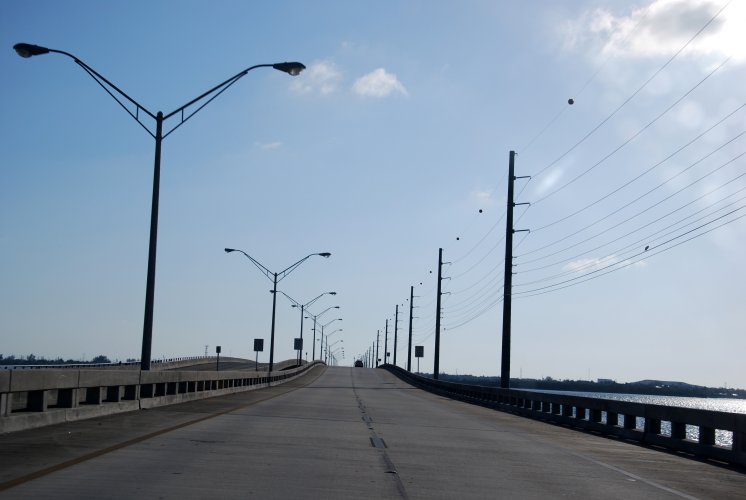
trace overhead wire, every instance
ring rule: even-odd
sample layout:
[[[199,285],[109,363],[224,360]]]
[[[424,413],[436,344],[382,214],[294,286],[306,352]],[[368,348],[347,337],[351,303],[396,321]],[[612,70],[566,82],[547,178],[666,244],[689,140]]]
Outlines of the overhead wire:
[[[593,236],[565,248],[552,254],[529,261],[525,262],[528,263],[536,262],[565,251],[569,249],[573,248],[604,234],[639,216],[666,201],[680,192],[694,184],[694,182],[662,200],[613,226],[602,231]],[[668,216],[688,206],[733,183],[746,176],[746,172],[737,176],[727,181],[723,184],[705,194],[700,196],[676,209],[668,214]],[[731,162],[727,162],[724,166]],[[744,154],[743,152],[740,156]]]
[[[738,112],[746,107],[746,103],[743,103],[715,123],[683,145],[678,148],[667,156],[647,169],[630,180],[589,204],[575,211],[552,222],[533,229],[534,232],[542,230],[551,227],[572,217],[579,214],[605,200],[646,175],[703,137]]]
[[[527,269],[521,268],[521,274],[525,274],[553,267],[564,263],[573,261],[587,254],[598,250],[616,242],[644,229],[656,223],[677,212],[680,208],[676,208],[673,212],[669,212],[662,216],[644,225],[614,239],[578,254],[547,264]],[[745,190],[745,186],[708,206],[689,215],[671,225],[675,225],[683,221],[696,215],[701,212],[709,209],[713,206]],[[746,198],[742,198],[737,201],[739,201]],[[687,202],[687,206],[691,204]],[[707,196],[712,193],[708,193]]]
[[[521,154],[528,152],[533,143],[538,139],[568,110],[568,106],[562,106],[559,112],[558,111],[541,130],[524,146],[518,150]],[[585,90],[607,64],[610,61],[611,57],[609,56],[601,63],[590,77],[586,81],[578,91],[573,94],[575,98],[580,97]],[[647,17],[650,10],[650,6],[648,6],[643,14],[632,29],[627,34],[622,41],[621,44],[625,44],[632,34],[636,32],[638,28]]]
[[[622,211],[658,189],[697,165],[722,149],[734,141],[746,134],[746,129],[726,142],[697,160],[681,171],[629,202],[598,219],[573,232],[559,238],[547,244],[524,253],[518,257],[524,257],[546,249],[556,245],[571,238],[615,215]],[[646,211],[655,207],[679,193],[729,165],[744,155],[746,151],[744,151],[709,172],[695,181],[676,191],[671,195],[649,207],[644,211],[637,214],[633,218],[638,216]],[[555,255],[557,251],[544,256],[525,262],[530,263]],[[609,230],[616,227],[620,224],[611,227]],[[623,223],[627,221],[631,219],[626,219]],[[588,241],[587,239],[582,242]]]
[[[527,286],[552,280],[577,273],[584,270],[595,267],[605,262],[618,260],[619,256],[631,252],[643,242],[647,242],[648,246],[656,241],[675,233],[682,229],[695,224],[714,215],[719,212],[729,209],[740,202],[746,200],[746,196],[741,198],[728,204],[714,211],[713,213],[702,216],[686,224],[681,225],[682,222],[690,218],[700,212],[712,208],[710,206],[675,222],[657,231],[626,245],[623,247],[612,252],[604,258],[585,263],[566,271],[547,277],[512,285],[515,287]],[[680,226],[675,229],[670,229],[676,226]],[[742,209],[742,206],[735,211]],[[743,191],[746,187],[739,190]]]
[[[630,143],[680,103],[728,62],[732,58],[729,56],[719,65],[677,99],[654,118],[614,149],[584,171],[557,188],[542,196],[537,199],[532,201],[532,205],[536,205],[540,203],[568,187],[603,163]],[[540,230],[537,227],[536,231]]]
[[[582,276],[553,285],[521,292],[513,292],[513,298],[522,298],[545,294],[557,291],[586,282],[625,268],[635,264],[646,259],[630,260],[644,254],[651,257],[670,250],[709,233],[743,218],[746,214],[744,214],[701,233],[695,235],[674,245],[662,249],[656,252],[651,251],[683,236],[714,222],[713,221],[681,235],[668,241],[652,247],[633,256],[631,258],[621,262],[621,266],[615,267],[617,263],[605,267],[588,273]],[[586,279],[578,282],[567,284],[567,283],[587,276],[591,276]],[[607,269],[607,272],[594,276],[590,275]],[[746,206],[742,206],[739,210],[745,208]]]
[[[661,66],[639,87],[616,108],[598,124],[594,127],[572,146],[558,157],[533,175],[534,178],[540,176],[547,170],[553,166],[584,142],[615,115],[635,97],[656,77],[669,65],[697,38],[706,30],[731,2],[728,1],[690,38]]]

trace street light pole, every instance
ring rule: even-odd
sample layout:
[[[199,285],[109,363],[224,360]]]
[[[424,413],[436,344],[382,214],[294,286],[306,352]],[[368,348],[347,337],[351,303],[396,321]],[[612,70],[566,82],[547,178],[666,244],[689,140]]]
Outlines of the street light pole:
[[[334,334],[340,331],[344,330],[340,328],[335,330],[330,333],[326,334],[326,343],[325,358],[328,363],[328,358],[330,350],[330,347],[334,347],[332,346],[336,344],[336,342],[330,345],[329,344],[329,337]]]
[[[148,261],[146,284],[146,294],[141,355],[141,370],[150,370],[152,350],[152,331],[154,311],[154,299],[157,238],[159,203],[160,172],[163,117],[163,113],[159,111],[156,116],[155,153],[150,227]]]
[[[317,318],[318,318],[327,312],[332,309],[339,309],[341,306],[331,306],[326,309],[320,313],[316,315],[312,315],[314,322],[313,332],[314,331],[313,343],[313,347],[312,360],[315,360],[315,350],[316,334]],[[323,334],[323,328],[322,331]],[[321,355],[321,350],[320,353]]]
[[[275,338],[275,321],[276,313],[277,279],[277,273],[274,273],[273,284],[273,294],[272,315],[271,326],[270,347],[270,351],[269,368],[268,372],[271,372],[273,367],[274,344]]]
[[[70,58],[100,85],[133,118],[155,139],[154,175],[151,213],[145,305],[141,359],[141,370],[151,370],[152,331],[154,307],[155,278],[160,176],[161,150],[162,140],[173,132],[218,96],[252,70],[261,67],[270,67],[296,77],[306,67],[298,62],[287,62],[272,64],[261,64],[252,66],[240,72],[166,115],[159,111],[155,114],[144,107],[95,70],[71,53],[26,43],[14,44],[14,49],[20,57],[26,58],[51,53],[61,54]],[[140,110],[155,121],[156,129],[154,134],[140,119]],[[180,116],[180,122],[164,134],[163,122],[176,115]],[[185,110],[206,98],[209,98],[193,111],[185,115]],[[125,100],[136,108],[134,114],[120,98]]]
[[[239,249],[225,248],[225,253],[240,252],[245,256],[271,280],[273,281],[273,289],[271,293],[273,294],[272,318],[271,323],[270,352],[270,359],[268,368],[268,372],[272,372],[273,366],[275,327],[276,299],[277,291],[277,283],[284,278],[310,257],[317,255],[326,258],[330,257],[332,253],[326,252],[310,254],[278,273],[273,272],[242,250]]]
[[[336,295],[336,291],[324,292],[313,299],[309,301],[304,304],[302,304],[290,296],[286,293],[278,289],[275,293],[279,292],[287,298],[292,303],[290,307],[299,308],[301,312],[300,334],[301,344],[303,343],[303,324],[304,314],[308,307],[312,305],[318,300],[325,295]],[[298,349],[298,362],[300,366],[302,358],[302,349]]]

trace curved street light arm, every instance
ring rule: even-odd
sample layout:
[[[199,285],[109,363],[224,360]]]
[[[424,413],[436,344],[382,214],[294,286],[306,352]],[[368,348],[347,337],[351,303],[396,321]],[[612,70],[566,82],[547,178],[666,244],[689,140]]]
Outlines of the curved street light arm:
[[[122,108],[144,128],[152,137],[156,138],[157,133],[151,132],[145,124],[140,121],[139,114],[140,109],[157,122],[159,120],[156,114],[148,110],[91,67],[74,55],[65,51],[43,47],[37,45],[19,43],[13,46],[19,55],[25,58],[50,53],[56,53],[69,57],[85,71],[113,98],[119,103]],[[302,64],[297,62],[284,62],[272,64],[258,64],[245,69],[231,77],[171,112],[162,116],[161,122],[177,114],[181,114],[181,121],[167,132],[161,136],[161,140],[168,136],[213,100],[253,69],[264,67],[271,67],[296,77],[306,67]],[[185,116],[184,111],[207,97],[210,97],[195,110]],[[134,114],[112,91],[112,90],[135,106]]]
[[[169,113],[164,116],[164,121],[178,113],[181,113],[181,121],[162,136],[165,138],[172,133],[211,102],[244,76],[251,70],[260,67],[269,67],[274,66],[271,64],[261,64],[250,67],[209,90],[186,104]],[[213,93],[215,93],[196,109],[185,116],[184,111],[189,107]]]
[[[328,294],[331,295],[336,295],[336,292],[323,292],[313,299],[305,304],[303,305],[306,309],[314,303],[323,296]]]
[[[301,307],[302,305],[294,299],[284,292],[280,290],[277,290],[277,292],[282,294],[283,295],[291,302],[293,307]]]
[[[274,274],[267,268],[255,259],[242,250],[238,249],[225,248],[226,253],[236,252],[240,252],[246,257],[263,273],[272,281],[274,281]]]
[[[327,258],[332,254],[326,252],[321,253],[316,253],[310,254],[283,270],[277,273],[278,278],[278,282],[282,280],[305,261],[311,257],[317,255]]]
[[[342,318],[336,318],[331,320],[325,324],[322,325],[322,328],[324,328],[326,327],[333,322],[339,320],[340,320],[341,322]]]
[[[315,315],[311,315],[313,316],[315,320],[317,319],[325,313],[332,309],[339,309],[339,306],[331,306],[329,307],[320,313]],[[310,311],[309,314],[311,314]]]
[[[74,55],[65,51],[27,44],[15,44],[14,49],[23,57],[29,57],[49,53],[61,54],[70,58],[78,65],[108,93],[115,101],[153,137],[155,138],[155,133],[151,132],[143,122],[139,119],[139,110],[141,110],[153,119],[156,120],[156,115],[140,104],[102,75],[83,61]],[[112,92],[112,90],[132,104],[136,109],[134,113]]]

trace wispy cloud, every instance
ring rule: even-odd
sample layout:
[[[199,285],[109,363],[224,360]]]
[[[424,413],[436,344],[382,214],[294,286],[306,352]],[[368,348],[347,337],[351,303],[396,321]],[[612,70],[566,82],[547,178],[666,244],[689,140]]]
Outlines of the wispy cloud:
[[[326,60],[313,62],[299,77],[293,80],[292,88],[297,92],[304,93],[318,93],[322,95],[326,95],[334,93],[337,89],[342,79],[342,73],[332,61]]]
[[[564,271],[578,272],[583,271],[593,271],[619,262],[619,259],[614,255],[610,255],[602,258],[593,258],[581,259],[567,263],[562,269]]]
[[[635,58],[672,55],[682,46],[709,20],[719,11],[724,3],[713,0],[656,0],[647,7],[633,10],[627,14],[617,15],[605,8],[600,8],[584,13],[575,21],[568,22],[561,29],[566,48],[574,49],[591,46],[596,54]],[[736,1],[727,6],[719,16],[688,46],[686,55],[733,55],[736,60],[746,61],[746,2]]]
[[[582,272],[584,273],[591,272],[612,266],[618,267],[617,264],[622,267],[642,268],[647,266],[647,262],[645,260],[635,261],[634,262],[629,259],[621,259],[616,255],[613,254],[602,258],[589,258],[576,260],[568,263],[562,269],[563,271],[576,272]]]
[[[387,72],[384,68],[379,68],[357,79],[353,85],[353,91],[360,96],[373,97],[386,97],[394,93],[398,93],[407,96],[408,92],[404,86],[397,78],[395,74]]]
[[[282,146],[282,142],[278,141],[274,141],[276,142],[264,143],[256,143],[256,147],[262,150],[274,150],[278,149]]]
[[[472,201],[481,207],[487,207],[492,205],[496,202],[493,197],[493,190],[476,190],[471,193],[470,197]]]
[[[559,181],[563,177],[564,173],[564,169],[560,167],[556,167],[546,173],[546,175],[541,176],[541,180],[538,185],[535,189],[536,194],[540,196],[545,194],[553,188]]]

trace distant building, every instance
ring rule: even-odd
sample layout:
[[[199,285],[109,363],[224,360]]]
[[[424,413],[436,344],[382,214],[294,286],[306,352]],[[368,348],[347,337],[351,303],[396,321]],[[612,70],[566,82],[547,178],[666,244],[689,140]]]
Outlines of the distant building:
[[[599,378],[597,381],[598,384],[603,384],[608,385],[617,383],[614,380],[610,379]]]

